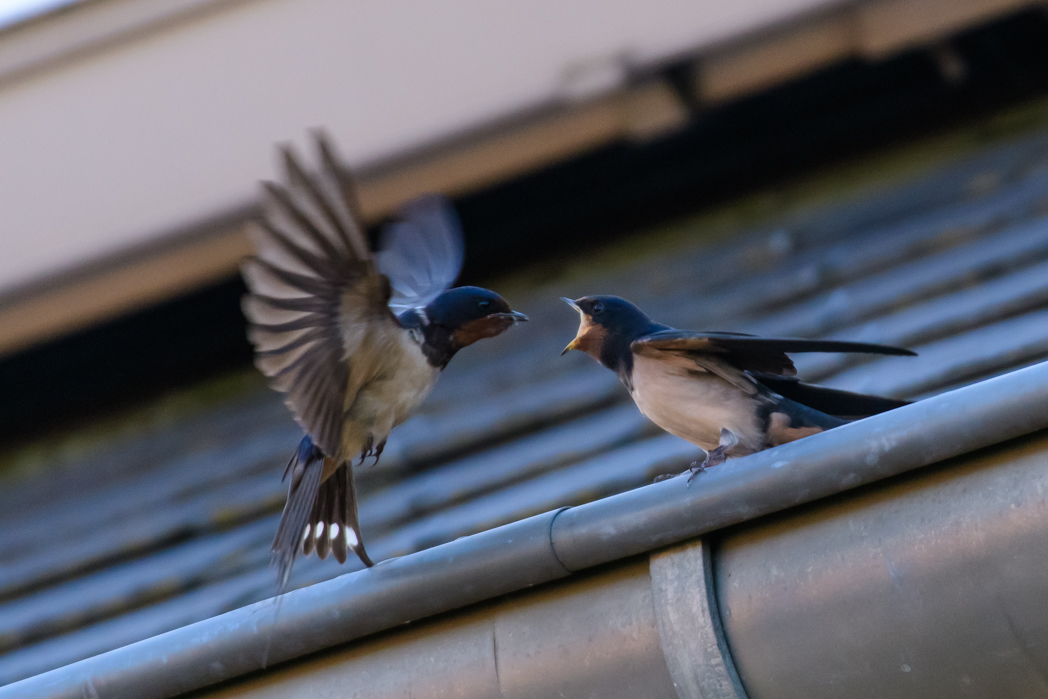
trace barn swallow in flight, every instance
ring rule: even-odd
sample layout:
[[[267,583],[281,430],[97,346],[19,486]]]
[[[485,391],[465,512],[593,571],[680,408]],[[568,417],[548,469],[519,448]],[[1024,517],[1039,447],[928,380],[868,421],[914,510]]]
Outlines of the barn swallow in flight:
[[[796,370],[787,352],[856,352],[890,355],[915,355],[910,350],[882,345],[826,340],[764,338],[739,333],[682,331],[654,322],[632,303],[614,296],[588,296],[576,300],[562,299],[580,313],[580,326],[576,337],[563,351],[581,350],[618,375],[642,413],[666,431],[703,448],[707,454],[702,464],[693,464],[690,477],[729,458],[747,455],[845,424],[849,421],[906,405],[906,401],[847,392],[804,383],[795,378]]]
[[[249,292],[242,300],[258,367],[269,379],[271,387],[286,394],[285,402],[306,434],[288,463],[289,493],[272,549],[280,590],[284,591],[298,550],[325,558],[330,551],[343,564],[349,547],[367,567],[373,565],[362,543],[351,463],[354,457],[380,456],[391,431],[415,412],[455,353],[480,339],[494,337],[525,318],[495,292],[475,287],[450,288],[463,265],[463,245],[458,221],[449,203],[436,195],[416,200],[403,208],[400,220],[384,228],[377,253],[371,251],[350,175],[340,166],[327,140],[317,135],[321,171],[309,176],[289,149],[282,150],[287,184],[263,183],[263,216],[248,231],[258,253],[241,267]]]

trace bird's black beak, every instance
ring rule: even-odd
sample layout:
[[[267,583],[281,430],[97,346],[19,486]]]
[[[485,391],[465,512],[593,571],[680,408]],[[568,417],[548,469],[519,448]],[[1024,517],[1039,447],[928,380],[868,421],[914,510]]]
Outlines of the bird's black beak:
[[[514,311],[509,311],[511,312],[500,314],[500,315],[511,318],[515,322],[526,322],[530,319],[526,315],[520,312]]]
[[[583,316],[583,311],[574,300],[564,297],[560,299],[570,306],[578,312],[581,319]],[[578,337],[577,337],[562,350],[561,356],[572,350],[577,349]]]
[[[561,297],[559,298],[578,312],[582,315],[582,310],[575,301],[566,297]]]

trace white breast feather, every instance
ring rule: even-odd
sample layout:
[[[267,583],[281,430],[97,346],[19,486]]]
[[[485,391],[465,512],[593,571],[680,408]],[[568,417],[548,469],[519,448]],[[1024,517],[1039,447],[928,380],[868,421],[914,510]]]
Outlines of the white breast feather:
[[[430,393],[440,372],[428,363],[419,344],[410,333],[398,328],[384,337],[386,341],[381,348],[381,363],[372,376],[360,389],[346,412],[343,428],[342,453],[354,455],[370,444],[377,444],[385,440],[393,429],[411,416]]]
[[[632,375],[634,400],[642,413],[666,431],[708,450],[718,446],[721,428],[726,428],[738,436],[741,442],[731,453],[736,456],[760,450],[764,441],[758,421],[756,399],[744,393],[721,378],[709,373],[689,373],[654,359],[635,355]]]
[[[430,365],[423,352],[420,344],[411,333],[401,333],[403,358],[400,364],[401,376],[397,377],[396,383],[399,388],[391,398],[393,404],[397,406],[395,420],[393,426],[400,424],[414,413],[431,391],[440,373],[439,369]]]

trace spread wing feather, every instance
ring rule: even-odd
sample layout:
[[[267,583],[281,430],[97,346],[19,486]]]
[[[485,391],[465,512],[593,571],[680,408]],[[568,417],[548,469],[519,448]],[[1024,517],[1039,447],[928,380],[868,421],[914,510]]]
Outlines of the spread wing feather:
[[[287,394],[286,401],[299,422],[325,454],[339,456],[342,410],[363,377],[351,376],[348,362],[369,337],[389,330],[396,321],[390,310],[425,306],[454,283],[463,263],[461,227],[449,202],[440,196],[423,197],[403,207],[401,220],[385,228],[377,256],[370,253],[352,179],[339,164],[330,144],[318,135],[321,168],[317,176],[309,176],[290,149],[282,150],[286,184],[265,183],[263,191],[264,220],[250,225],[249,232],[258,254],[243,264],[243,275],[251,292],[242,304],[250,323],[249,336],[256,349],[256,365],[271,381],[271,386]]]
[[[647,335],[636,340],[631,344],[631,351],[642,356],[663,353],[675,353],[694,357],[709,356],[718,356],[739,370],[788,377],[796,375],[795,366],[786,353],[815,352],[854,352],[890,355],[915,355],[911,350],[884,345],[830,340],[817,340],[782,338],[765,338],[735,333],[701,332],[674,330],[666,330]]]
[[[340,455],[342,419],[350,378],[348,360],[368,334],[393,329],[397,322],[388,309],[389,285],[375,267],[348,179],[324,137],[318,137],[321,169],[315,177],[308,175],[289,148],[282,151],[286,184],[265,183],[263,191],[263,219],[248,229],[258,254],[243,265],[243,274],[251,293],[243,300],[243,309],[250,322],[249,337],[256,349],[256,365],[270,380],[272,387],[286,394],[286,402],[301,426],[326,455],[337,458],[356,455]]]
[[[455,282],[462,268],[464,251],[460,223],[449,201],[437,194],[416,199],[403,207],[400,212],[401,220],[385,227],[380,240],[379,251],[376,256],[378,268],[390,278],[393,293],[390,305],[397,310],[424,307]]]
[[[387,228],[378,257],[371,254],[352,178],[339,164],[330,144],[319,134],[320,172],[307,173],[290,149],[282,149],[285,184],[264,183],[262,200],[263,220],[253,223],[248,231],[258,253],[243,263],[242,272],[250,293],[243,298],[243,310],[249,321],[249,337],[256,349],[256,364],[276,390],[285,393],[285,401],[307,434],[288,467],[291,477],[288,499],[273,548],[281,591],[286,588],[296,552],[316,550],[321,559],[331,552],[342,563],[351,548],[366,565],[372,565],[360,537],[354,479],[348,462],[357,454],[343,454],[344,413],[361,387],[379,371],[392,332],[403,332],[389,305],[394,287],[398,307],[424,306],[453,283],[462,265],[462,242],[458,222],[448,202],[436,196],[405,206],[404,220]]]

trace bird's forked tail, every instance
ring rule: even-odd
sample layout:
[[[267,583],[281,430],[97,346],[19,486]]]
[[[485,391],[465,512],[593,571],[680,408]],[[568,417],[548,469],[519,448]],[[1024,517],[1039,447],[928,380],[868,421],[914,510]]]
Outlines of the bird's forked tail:
[[[278,570],[278,594],[286,591],[294,560],[300,551],[307,555],[315,550],[320,558],[325,558],[330,551],[341,564],[346,561],[347,549],[351,549],[369,568],[373,564],[364,547],[359,528],[354,477],[348,462],[337,465],[316,446],[309,436],[305,436],[289,461],[285,475],[291,477],[287,500],[271,551],[271,562]],[[330,475],[324,480],[325,464]]]
[[[282,594],[286,589],[294,561],[301,547],[306,528],[309,522],[321,481],[325,455],[312,441],[309,436],[305,436],[289,461],[284,478],[290,477],[288,496],[271,550],[271,562],[278,570],[278,592]]]

